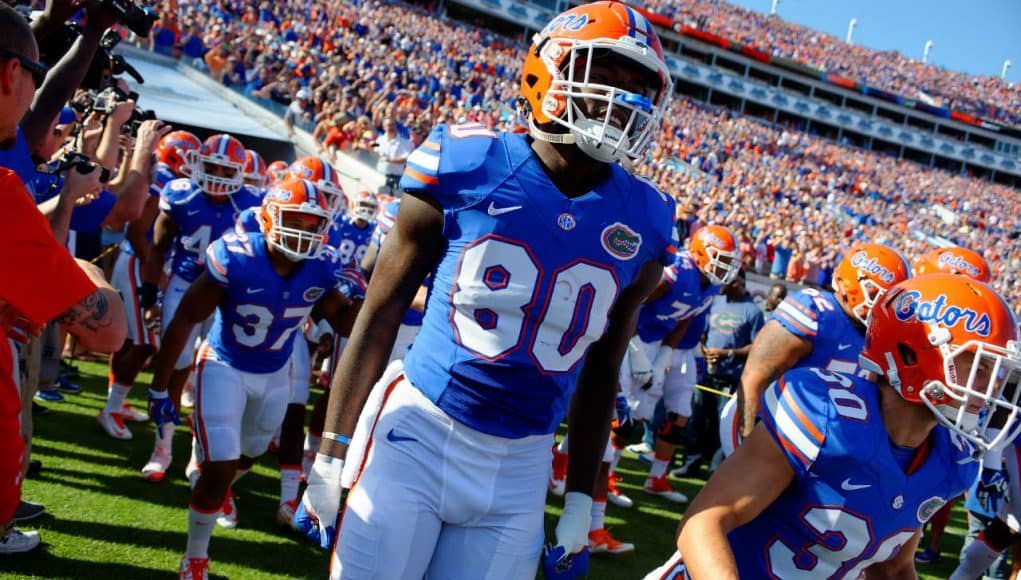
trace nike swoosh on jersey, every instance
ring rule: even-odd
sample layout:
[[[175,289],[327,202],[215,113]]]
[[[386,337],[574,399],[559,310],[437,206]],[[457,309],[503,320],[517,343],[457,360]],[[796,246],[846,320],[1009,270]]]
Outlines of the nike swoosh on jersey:
[[[192,216],[197,214],[200,213],[201,210],[191,210],[193,211],[188,211],[187,214],[188,216]]]
[[[265,290],[263,289],[265,288],[246,288],[246,293],[250,295],[253,294],[259,293]]]
[[[494,202],[491,202],[487,210],[488,215],[493,216],[497,216],[509,213],[520,209],[523,207],[520,205],[510,206],[502,208],[497,208]]]
[[[387,440],[391,442],[411,442],[418,441],[416,438],[404,436],[397,435],[392,428],[387,434]]]
[[[844,350],[854,345],[852,344],[839,344],[838,346],[838,350]]]
[[[851,483],[850,478],[846,478],[841,484],[841,489],[848,491],[854,491],[868,488],[873,486],[870,484],[855,484]]]

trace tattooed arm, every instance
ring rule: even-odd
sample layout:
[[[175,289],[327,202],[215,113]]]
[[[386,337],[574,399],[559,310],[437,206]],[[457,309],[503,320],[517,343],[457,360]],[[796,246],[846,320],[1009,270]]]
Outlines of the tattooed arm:
[[[738,415],[741,421],[741,437],[748,437],[754,427],[762,395],[769,385],[811,352],[812,344],[809,340],[793,335],[775,321],[770,321],[759,332],[751,346],[741,378],[741,387],[738,391]]]
[[[117,291],[112,288],[103,277],[103,273],[97,266],[82,260],[76,260],[79,266],[98,288],[55,320],[75,337],[86,350],[97,352],[115,352],[123,345],[127,330],[123,303]]]

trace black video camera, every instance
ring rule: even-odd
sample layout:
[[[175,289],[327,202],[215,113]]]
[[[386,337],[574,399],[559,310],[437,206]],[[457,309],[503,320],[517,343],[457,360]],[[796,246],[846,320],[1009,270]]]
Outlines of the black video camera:
[[[129,0],[101,0],[101,6],[108,11],[117,17],[121,24],[127,27],[135,34],[140,37],[147,38],[152,27],[157,19],[157,15],[151,11],[140,7]]]
[[[46,172],[52,174],[62,174],[72,168],[82,174],[88,174],[97,169],[101,171],[99,181],[105,184],[110,180],[111,175],[109,170],[94,163],[85,155],[75,151],[68,151],[56,160],[51,162],[46,165]]]

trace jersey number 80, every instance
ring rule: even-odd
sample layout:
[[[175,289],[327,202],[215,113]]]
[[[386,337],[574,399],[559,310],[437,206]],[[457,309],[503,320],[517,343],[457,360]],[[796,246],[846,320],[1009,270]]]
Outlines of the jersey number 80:
[[[554,373],[570,372],[580,360],[590,344],[604,333],[610,311],[619,291],[619,284],[613,271],[607,266],[580,259],[547,274],[526,244],[488,234],[466,247],[462,253],[451,296],[452,309],[450,318],[458,343],[485,360],[496,361],[524,347],[542,371]],[[525,321],[542,295],[546,296],[537,324],[532,327]]]

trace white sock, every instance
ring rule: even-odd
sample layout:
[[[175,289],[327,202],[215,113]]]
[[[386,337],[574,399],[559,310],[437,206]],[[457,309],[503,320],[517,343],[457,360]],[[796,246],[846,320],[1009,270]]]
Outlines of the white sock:
[[[557,451],[562,454],[568,454],[568,437],[565,435],[558,445],[557,447]]]
[[[662,460],[657,457],[653,461],[651,469],[650,467],[649,478],[657,478],[662,477],[665,475],[667,468],[669,464],[669,460]]]
[[[291,465],[293,466],[280,466],[280,482],[281,486],[280,505],[293,500],[297,497],[300,482],[301,472],[300,467]]]
[[[126,402],[126,398],[133,385],[123,385],[116,382],[111,382],[108,392],[108,399],[104,410],[110,412],[119,412],[124,406]]]
[[[215,510],[210,513],[206,513],[197,509],[193,506],[189,504],[188,535],[185,555],[189,558],[208,558],[208,547],[209,543],[219,511],[219,509]]]
[[[973,541],[965,550],[957,568],[950,577],[950,580],[974,580],[982,577],[984,573],[1000,554],[986,543],[980,536]]]
[[[607,505],[606,498],[600,499],[593,499],[591,511],[591,515],[590,532],[604,528],[604,522]]]
[[[612,474],[618,465],[622,455],[622,449],[614,447],[611,461],[609,463],[609,470]]]
[[[175,425],[172,423],[167,423],[163,425],[161,431],[162,437],[156,437],[156,447],[164,449],[168,456],[172,451],[172,442],[175,431]]]

